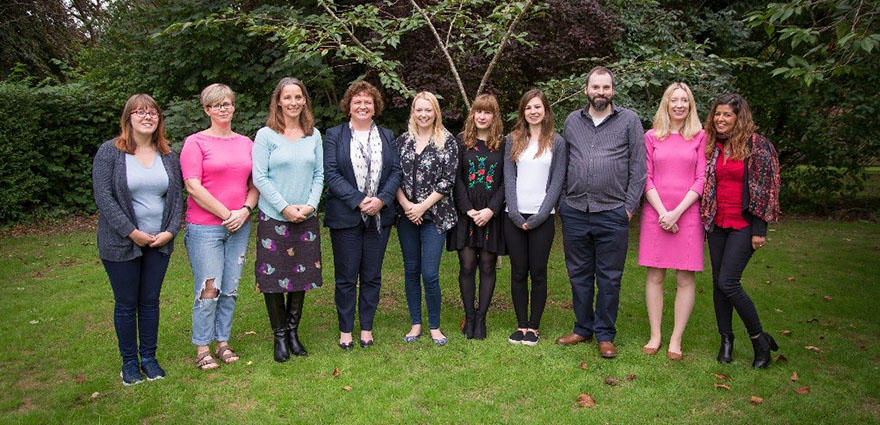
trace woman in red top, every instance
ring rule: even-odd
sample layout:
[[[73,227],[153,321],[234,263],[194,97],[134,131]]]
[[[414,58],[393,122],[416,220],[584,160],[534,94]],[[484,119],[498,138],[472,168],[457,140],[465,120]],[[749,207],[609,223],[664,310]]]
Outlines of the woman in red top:
[[[756,128],[747,102],[739,94],[727,94],[715,101],[706,120],[706,178],[701,205],[701,215],[707,234],[713,274],[713,298],[718,328],[721,335],[721,345],[717,359],[723,363],[731,363],[733,343],[732,314],[734,308],[745,324],[754,348],[753,368],[766,368],[770,363],[770,351],[779,349],[777,344],[769,334],[763,332],[756,308],[741,284],[742,273],[752,254],[766,244],[767,223],[777,221],[779,214],[779,192],[780,182],[778,157],[773,145],[765,138],[755,132]]]

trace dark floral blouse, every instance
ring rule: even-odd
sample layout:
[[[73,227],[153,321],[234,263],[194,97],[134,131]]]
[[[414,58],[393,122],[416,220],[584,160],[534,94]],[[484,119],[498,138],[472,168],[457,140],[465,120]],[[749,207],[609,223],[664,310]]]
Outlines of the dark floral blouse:
[[[455,184],[455,177],[458,164],[458,148],[456,140],[451,134],[447,133],[443,149],[439,150],[430,142],[420,154],[415,153],[415,139],[406,131],[395,140],[400,156],[402,175],[401,188],[406,198],[415,203],[422,202],[434,191],[445,196],[425,212],[424,218],[433,222],[438,229],[438,233],[442,233],[452,228],[457,223],[457,216],[452,197]],[[400,219],[406,219],[402,211]]]

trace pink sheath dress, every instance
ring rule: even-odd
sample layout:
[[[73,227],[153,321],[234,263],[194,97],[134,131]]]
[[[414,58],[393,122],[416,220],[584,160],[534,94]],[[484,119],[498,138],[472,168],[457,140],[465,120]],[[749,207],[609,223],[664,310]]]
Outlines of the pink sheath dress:
[[[689,190],[702,194],[705,177],[705,136],[702,130],[690,140],[686,140],[679,134],[670,134],[662,142],[656,139],[653,128],[645,134],[647,165],[646,193],[652,189],[656,190],[665,208],[669,211],[673,210],[682,200]],[[704,232],[699,213],[700,203],[698,199],[681,216],[677,223],[679,231],[673,234],[662,229],[659,224],[659,213],[645,200],[641,216],[638,265],[660,268],[695,271],[702,271],[704,262]]]

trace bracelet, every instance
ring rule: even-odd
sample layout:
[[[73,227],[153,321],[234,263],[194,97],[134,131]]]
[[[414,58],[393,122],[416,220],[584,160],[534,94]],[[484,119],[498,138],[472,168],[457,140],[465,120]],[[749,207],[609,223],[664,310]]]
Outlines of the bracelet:
[[[254,211],[252,207],[244,203],[243,208],[245,208],[250,212],[248,213],[253,213],[253,211]]]

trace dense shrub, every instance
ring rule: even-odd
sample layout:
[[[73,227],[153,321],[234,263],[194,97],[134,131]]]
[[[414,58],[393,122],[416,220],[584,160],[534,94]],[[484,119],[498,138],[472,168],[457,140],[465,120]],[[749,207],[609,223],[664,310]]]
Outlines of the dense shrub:
[[[21,220],[36,215],[60,215],[94,211],[90,179],[91,159],[101,142],[113,137],[118,131],[118,115],[120,107],[107,97],[80,84],[33,88],[19,83],[2,83],[0,89],[0,182],[0,224]]]

